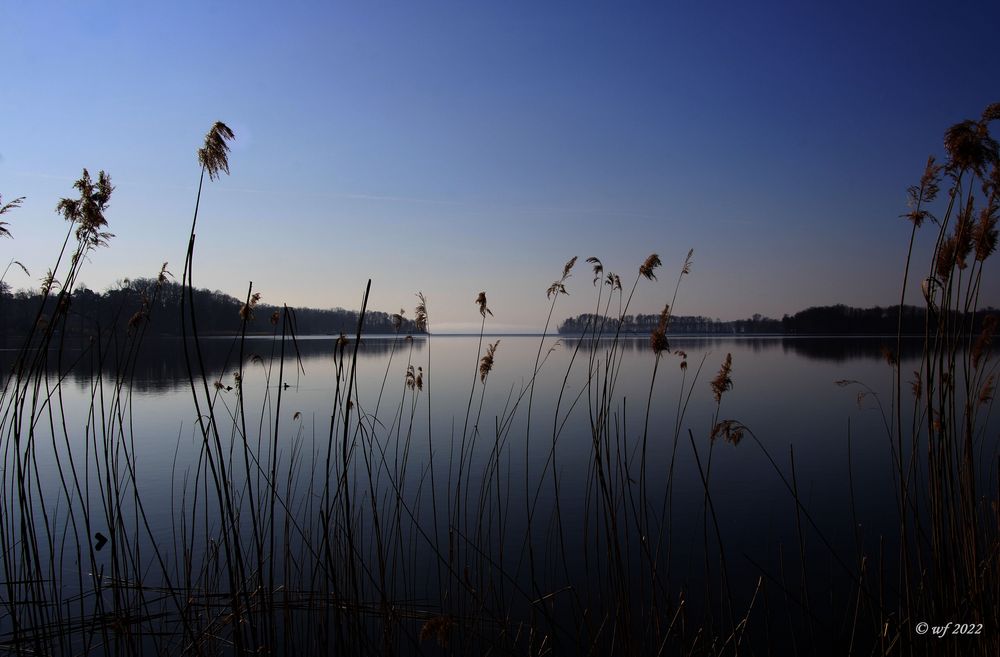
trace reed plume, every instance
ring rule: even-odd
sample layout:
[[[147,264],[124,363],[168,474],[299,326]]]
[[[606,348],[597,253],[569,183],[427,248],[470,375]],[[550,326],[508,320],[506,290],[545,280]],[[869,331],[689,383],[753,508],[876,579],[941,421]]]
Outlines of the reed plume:
[[[564,283],[557,281],[552,283],[546,292],[547,298],[551,298],[553,295],[562,294],[569,294],[566,288]]]
[[[108,207],[114,187],[112,186],[110,176],[103,170],[99,171],[97,182],[93,181],[88,170],[84,168],[81,176],[73,185],[81,193],[78,199],[63,198],[57,205],[56,211],[72,224],[77,224],[76,238],[87,247],[105,246],[114,235],[101,230],[108,225],[104,214]]]
[[[731,353],[727,353],[726,357],[719,371],[716,376],[711,382],[711,388],[716,402],[720,404],[723,393],[733,388],[733,383],[731,378],[732,364],[732,360]]]
[[[578,258],[577,256],[573,256],[564,266],[562,274],[562,280],[565,281],[570,275],[570,273],[576,262]]]
[[[737,421],[729,419],[730,420],[723,420],[715,424],[710,435],[710,440],[714,441],[717,437],[722,436],[728,442],[737,446],[744,436],[746,429],[745,425]]]
[[[497,340],[494,344],[489,345],[485,354],[480,361],[479,371],[481,382],[485,383],[486,379],[490,373],[494,365],[494,359],[496,350],[499,344],[500,340]]]
[[[972,228],[970,234],[975,250],[975,261],[982,262],[995,251],[998,241],[998,232],[997,228],[998,218],[997,213],[998,209],[994,199],[991,199],[991,203],[980,211],[979,219]]]
[[[13,209],[20,207],[25,197],[18,197],[6,204],[3,204],[2,195],[0,195],[0,215],[6,214]],[[10,224],[8,222],[0,221],[0,237],[12,237],[8,229],[4,228]]]
[[[653,352],[658,356],[665,350],[669,350],[669,346],[666,333],[670,317],[670,305],[665,305],[660,315],[657,327],[652,331],[650,341]]]
[[[475,302],[479,307],[479,311],[481,315],[485,318],[486,314],[493,316],[493,314],[487,305],[486,293],[483,291],[481,291],[476,298]]]
[[[418,299],[418,303],[415,309],[415,317],[414,321],[415,327],[418,332],[426,332],[428,327],[428,319],[426,303],[426,298],[422,292],[418,292],[416,295]]]
[[[593,265],[593,270],[594,276],[593,281],[593,285],[596,286],[597,282],[601,280],[603,272],[603,265],[601,261],[596,257],[588,257],[586,261]]]
[[[640,267],[639,271],[641,276],[649,280],[656,280],[655,269],[659,267],[662,263],[658,255],[654,253],[647,257],[646,259]]]
[[[955,175],[964,170],[970,170],[980,177],[984,176],[986,166],[995,163],[1000,155],[1000,148],[995,140],[989,134],[986,129],[986,122],[980,121],[965,120],[950,127],[945,134],[944,145],[949,157],[949,161],[946,167],[949,172]]]
[[[682,276],[690,274],[693,261],[693,248],[691,248],[688,253],[684,261],[681,273]]]
[[[251,321],[254,317],[254,311],[261,298],[261,294],[258,292],[253,294],[247,302],[242,306],[239,313],[241,320],[246,321]]]
[[[212,180],[218,179],[221,173],[230,174],[228,161],[229,147],[227,142],[234,139],[234,133],[228,126],[218,120],[207,133],[205,139],[204,146],[198,150],[198,159],[200,164]]]

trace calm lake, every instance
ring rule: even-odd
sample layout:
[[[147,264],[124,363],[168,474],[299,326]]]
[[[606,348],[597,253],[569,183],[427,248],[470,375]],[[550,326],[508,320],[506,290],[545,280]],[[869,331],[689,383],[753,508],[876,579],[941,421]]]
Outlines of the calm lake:
[[[273,527],[253,527],[248,509],[270,507],[279,537],[268,566],[276,582],[306,589],[316,574],[301,565],[315,555],[327,481],[347,481],[351,517],[359,560],[370,565],[389,553],[399,569],[359,576],[363,590],[384,591],[417,605],[441,605],[443,570],[458,569],[471,590],[482,585],[509,597],[551,598],[556,620],[563,590],[580,597],[606,595],[606,557],[609,518],[635,529],[636,538],[623,538],[628,571],[653,554],[667,574],[666,596],[696,607],[729,596],[743,609],[762,582],[771,587],[771,617],[800,613],[780,590],[802,591],[800,561],[808,564],[805,587],[818,623],[838,624],[853,589],[844,571],[857,567],[859,550],[892,560],[897,507],[888,427],[894,374],[881,349],[895,349],[895,338],[673,337],[658,366],[647,337],[624,338],[612,352],[611,342],[569,337],[489,336],[367,337],[357,346],[356,379],[350,379],[352,340],[341,351],[330,337],[247,338],[242,347],[231,338],[207,338],[201,346],[223,459],[233,484],[242,533],[271,532]],[[192,577],[189,564],[220,548],[213,537],[220,522],[180,339],[143,342],[137,363],[120,378],[122,353],[113,347],[70,348],[49,358],[49,382],[54,414],[37,413],[35,482],[49,515],[66,594],[88,586],[82,575],[114,567],[99,550],[93,563],[80,564],[66,547],[68,507],[118,494],[128,519],[93,516],[91,532],[116,533],[109,525],[121,523],[156,581],[152,543],[174,578]],[[906,341],[902,353],[904,425],[911,422],[908,376],[916,368],[920,344]],[[735,419],[749,430],[737,444],[710,437],[716,420]],[[728,353],[732,355],[732,386],[717,405],[710,385]],[[982,432],[985,453],[994,453],[997,423],[989,419]],[[490,344],[497,343],[493,365],[484,383],[479,362]],[[64,483],[71,452],[84,493]],[[10,373],[15,351],[0,351],[2,372]],[[117,468],[118,487],[105,472],[116,458],[130,466]],[[207,417],[205,390],[198,381],[201,415]],[[803,509],[799,511],[789,486],[795,487]],[[8,476],[6,504],[15,496]],[[350,384],[352,404],[342,403]],[[144,515],[136,514],[136,492]]]

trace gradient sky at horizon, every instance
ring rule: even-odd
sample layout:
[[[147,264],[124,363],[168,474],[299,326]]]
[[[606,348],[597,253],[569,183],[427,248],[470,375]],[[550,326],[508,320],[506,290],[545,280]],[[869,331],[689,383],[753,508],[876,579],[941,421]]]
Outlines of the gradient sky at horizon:
[[[199,174],[195,153],[212,122],[222,119],[235,130],[230,176],[207,186],[203,197],[195,267],[195,284],[242,296],[250,279],[268,303],[357,308],[368,277],[373,278],[372,308],[412,311],[418,289],[427,294],[433,331],[478,330],[477,292],[486,290],[498,332],[539,330],[549,308],[544,292],[571,256],[581,256],[554,319],[592,310],[595,293],[584,257],[597,255],[629,285],[646,255],[658,252],[664,261],[657,283],[641,282],[632,310],[653,313],[669,301],[686,252],[695,249],[693,272],[682,284],[675,312],[733,319],[759,313],[776,316],[819,304],[886,305],[897,301],[910,225],[903,220],[906,187],[918,180],[929,153],[942,157],[943,130],[998,100],[1000,5],[994,2],[896,3],[285,2],[7,2],[0,5],[0,191],[5,201],[25,195],[24,207],[6,216],[15,239],[0,242],[0,265],[15,257],[31,269],[32,279],[12,270],[6,280],[15,288],[36,287],[62,243],[66,228],[53,209],[83,168],[108,170],[116,186],[109,217],[114,240],[87,263],[81,280],[99,290],[125,277],[154,276],[164,260],[179,276]],[[1000,305],[1000,276],[987,276],[982,303]],[[918,241],[918,271],[925,271],[931,228],[925,226]]]

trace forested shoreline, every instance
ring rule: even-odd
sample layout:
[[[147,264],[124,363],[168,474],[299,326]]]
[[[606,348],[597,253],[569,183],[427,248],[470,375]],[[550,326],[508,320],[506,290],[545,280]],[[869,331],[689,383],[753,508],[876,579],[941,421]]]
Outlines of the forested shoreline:
[[[85,288],[76,288],[70,296],[68,313],[57,329],[69,336],[88,336],[111,329],[127,331],[145,323],[147,336],[180,336],[182,286],[176,282],[142,278],[123,282],[101,293]],[[193,308],[201,335],[236,335],[242,330],[243,314],[247,315],[247,334],[269,334],[275,329],[270,319],[280,308],[259,301],[259,296],[251,304],[219,291],[196,289],[193,293]],[[0,337],[15,338],[29,334],[34,325],[48,322],[54,312],[59,289],[52,288],[45,293],[37,290],[12,292],[0,288]],[[341,308],[323,309],[293,307],[296,333],[322,335],[354,334],[358,327],[358,312]],[[363,331],[368,334],[419,333],[411,320],[384,312],[366,310]]]
[[[939,317],[932,311],[929,319],[925,308],[907,305],[902,306],[902,323],[899,322],[899,306],[859,308],[840,305],[811,307],[791,315],[785,315],[780,319],[769,318],[758,314],[746,319],[728,321],[702,316],[670,316],[667,328],[667,334],[728,335],[893,335],[900,329],[903,334],[922,335],[929,323],[935,327]],[[606,318],[588,313],[566,319],[558,328],[560,334],[586,334],[594,331],[608,333],[617,330],[617,317]],[[648,334],[659,326],[660,314],[636,314],[624,316],[620,330],[622,334]],[[978,332],[985,317],[1000,312],[996,309],[989,307],[975,312],[972,329]]]

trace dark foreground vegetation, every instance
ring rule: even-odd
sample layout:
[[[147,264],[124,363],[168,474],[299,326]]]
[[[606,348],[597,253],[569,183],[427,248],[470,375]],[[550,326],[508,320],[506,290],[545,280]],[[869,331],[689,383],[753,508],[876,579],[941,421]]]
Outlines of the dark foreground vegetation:
[[[86,352],[100,364],[85,419],[64,407],[59,390],[70,363],[65,350],[80,269],[110,238],[105,215],[114,188],[104,171],[95,180],[85,171],[75,186],[80,196],[59,203],[70,228],[0,401],[0,447],[4,460],[0,506],[0,651],[16,654],[513,654],[734,655],[738,654],[995,655],[999,653],[997,442],[985,432],[997,368],[990,348],[997,321],[975,322],[985,261],[995,252],[1000,185],[997,144],[987,130],[1000,113],[995,104],[982,117],[947,130],[943,166],[930,159],[919,183],[910,190],[912,231],[931,230],[937,236],[932,253],[905,263],[903,296],[910,267],[927,267],[923,345],[917,372],[899,371],[902,318],[897,318],[896,349],[885,354],[895,383],[883,410],[896,494],[898,530],[872,544],[858,536],[855,551],[837,552],[800,498],[794,458],[769,454],[752,429],[722,413],[734,376],[730,357],[709,382],[668,344],[678,286],[691,269],[690,254],[649,336],[650,398],[627,405],[617,394],[625,320],[635,288],[656,279],[661,259],[652,254],[625,280],[588,258],[597,281],[591,340],[577,340],[571,363],[587,374],[582,391],[561,390],[554,417],[537,411],[534,381],[546,362],[544,338],[523,386],[502,409],[483,418],[482,404],[498,345],[481,343],[465,416],[447,437],[434,433],[432,337],[427,337],[423,366],[410,362],[391,422],[358,402],[357,340],[367,315],[367,289],[352,340],[338,340],[329,423],[313,429],[311,452],[282,414],[282,384],[296,372],[295,312],[283,307],[273,316],[274,354],[263,362],[259,409],[246,405],[244,337],[262,318],[252,288],[238,309],[239,333],[233,340],[233,399],[223,404],[200,347],[206,324],[191,275],[198,217],[196,210],[178,287],[167,284],[166,272],[148,287],[139,311],[115,317]],[[130,393],[135,360],[155,322],[162,295],[174,295],[200,448],[196,468],[176,477],[171,501],[144,496]],[[783,553],[781,572],[762,572],[751,590],[734,590],[729,573],[740,539],[722,534],[713,503],[712,453],[723,441],[765,454],[786,490],[799,535],[799,554]],[[696,501],[703,528],[702,586],[686,587],[681,565],[672,562],[675,461],[652,473],[646,455],[652,440],[690,450],[701,490]],[[564,490],[560,480],[560,421],[577,403],[589,420],[586,490]],[[654,382],[668,356],[681,383],[673,431],[651,436],[648,420]],[[219,122],[199,150],[202,182],[228,172],[229,128]],[[709,436],[686,429],[686,400],[693,394],[712,394],[716,409]],[[937,638],[919,633],[922,622],[976,627],[968,636]],[[551,316],[577,261],[572,258],[548,290]],[[582,531],[571,531],[562,501],[585,499]],[[842,585],[821,595],[809,587],[816,569]],[[806,536],[830,549],[822,564],[806,558]],[[420,294],[413,327],[424,332],[430,320],[428,301]],[[476,300],[484,331],[490,314],[485,292]],[[586,577],[574,577],[566,566],[571,556],[582,561]],[[522,459],[533,445],[542,447],[542,459]],[[472,459],[477,443],[487,458]]]

